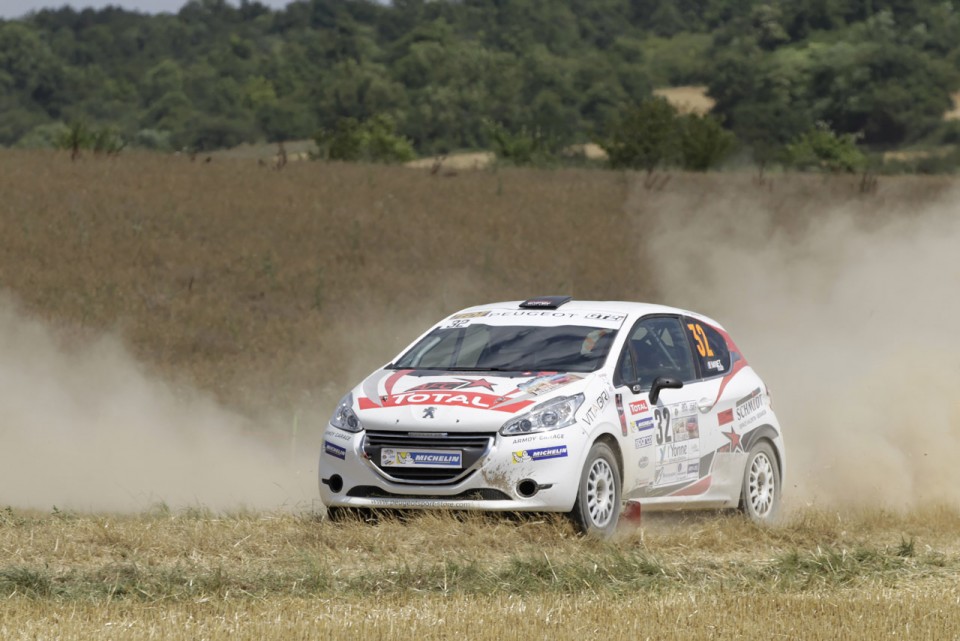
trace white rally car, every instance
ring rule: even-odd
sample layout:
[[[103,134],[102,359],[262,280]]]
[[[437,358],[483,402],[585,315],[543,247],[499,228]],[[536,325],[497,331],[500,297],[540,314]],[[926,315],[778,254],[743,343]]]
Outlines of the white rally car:
[[[471,510],[567,512],[584,533],[605,536],[616,526],[623,501],[636,501],[645,509],[740,508],[757,521],[768,521],[778,512],[785,463],[782,435],[766,387],[729,336],[714,320],[685,310],[642,303],[577,301],[562,296],[470,307],[439,322],[390,363],[375,372],[342,399],[326,428],[319,466],[320,495],[332,515],[350,508],[444,508]]]

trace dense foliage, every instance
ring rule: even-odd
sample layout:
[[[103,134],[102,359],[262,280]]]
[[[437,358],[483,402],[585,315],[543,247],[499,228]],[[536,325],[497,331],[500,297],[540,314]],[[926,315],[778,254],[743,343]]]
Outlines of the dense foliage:
[[[608,138],[656,86],[707,83],[718,120],[691,124],[702,129],[720,123],[761,161],[823,122],[839,135],[856,135],[862,144],[891,147],[923,141],[937,144],[945,134],[941,115],[951,107],[950,92],[960,87],[960,0],[395,0],[391,5],[365,0],[300,0],[277,12],[245,0],[238,7],[221,0],[190,0],[177,14],[143,15],[118,9],[46,10],[0,24],[0,145],[35,145],[57,138],[57,129],[82,120],[91,130],[108,127],[132,145],[160,149],[212,149],[247,141],[310,138],[321,132],[343,132],[343,118],[353,123],[391,122],[390,134],[422,154],[469,148],[513,147],[522,159],[527,152],[516,143],[553,147]],[[727,150],[725,139],[712,130],[719,151]],[[715,151],[700,149],[701,163]]]

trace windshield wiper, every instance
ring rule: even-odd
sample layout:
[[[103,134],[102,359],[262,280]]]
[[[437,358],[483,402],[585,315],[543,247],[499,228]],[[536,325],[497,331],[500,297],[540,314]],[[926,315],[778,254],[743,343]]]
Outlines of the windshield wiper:
[[[438,368],[426,368],[429,369],[435,369],[445,371],[479,372],[508,372],[527,371],[523,370],[510,369],[499,367],[478,367],[456,366],[450,366],[452,367]]]

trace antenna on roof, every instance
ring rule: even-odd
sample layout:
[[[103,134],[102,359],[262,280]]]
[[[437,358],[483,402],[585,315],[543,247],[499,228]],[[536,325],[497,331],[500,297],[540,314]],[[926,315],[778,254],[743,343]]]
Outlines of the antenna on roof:
[[[530,309],[556,309],[562,305],[572,300],[572,296],[543,296],[522,301],[519,308]]]

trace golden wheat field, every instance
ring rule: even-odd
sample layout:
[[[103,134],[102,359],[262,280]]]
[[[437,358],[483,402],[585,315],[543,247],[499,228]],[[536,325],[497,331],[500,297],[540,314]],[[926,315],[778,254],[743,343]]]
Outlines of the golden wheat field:
[[[129,154],[114,159],[11,151],[0,153],[0,637],[6,639],[418,639],[583,638],[589,635],[636,639],[960,639],[960,413],[960,346],[950,339],[960,279],[958,193],[951,178],[673,173],[648,176],[597,170],[488,169],[435,174],[407,168],[301,162],[276,171],[253,160]],[[580,539],[560,517],[427,514],[330,524],[315,500],[320,429],[337,399],[361,376],[388,360],[431,322],[464,305],[558,293],[584,298],[648,300],[698,309],[723,321],[772,390],[789,451],[784,520],[761,529],[732,514],[646,515],[607,542]]]

